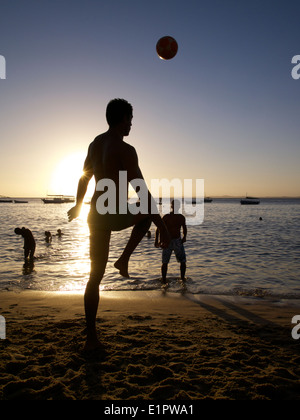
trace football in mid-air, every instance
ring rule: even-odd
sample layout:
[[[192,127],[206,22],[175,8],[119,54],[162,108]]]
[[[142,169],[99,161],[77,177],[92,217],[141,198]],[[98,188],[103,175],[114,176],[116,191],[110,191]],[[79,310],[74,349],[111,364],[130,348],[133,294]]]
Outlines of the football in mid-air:
[[[161,38],[157,42],[156,46],[156,50],[159,57],[164,60],[169,60],[173,58],[174,58],[177,53],[178,49],[178,45],[176,40],[173,37],[169,36],[165,36]]]

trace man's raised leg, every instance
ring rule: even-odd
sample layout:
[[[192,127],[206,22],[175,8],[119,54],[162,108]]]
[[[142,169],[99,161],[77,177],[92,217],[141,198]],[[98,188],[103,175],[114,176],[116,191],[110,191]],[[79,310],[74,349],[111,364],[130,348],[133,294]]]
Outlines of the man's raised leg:
[[[144,238],[149,229],[151,225],[151,219],[145,214],[142,219],[140,219],[135,225],[133,229],[129,240],[121,256],[114,265],[120,272],[121,275],[129,278],[128,269],[128,265],[130,257],[133,252],[142,239]],[[142,216],[141,214],[136,216]]]

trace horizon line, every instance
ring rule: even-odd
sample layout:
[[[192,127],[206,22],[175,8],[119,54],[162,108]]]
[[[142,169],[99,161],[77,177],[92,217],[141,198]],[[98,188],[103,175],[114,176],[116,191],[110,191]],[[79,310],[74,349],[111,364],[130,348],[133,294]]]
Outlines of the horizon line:
[[[220,199],[239,199],[244,198],[244,196],[236,195],[208,195],[210,196],[200,197],[191,196],[185,198],[190,199],[201,199],[205,198]],[[273,195],[271,196],[260,196],[257,198],[264,199],[280,199],[278,198],[285,199],[300,199],[300,194],[299,196],[291,195]],[[8,196],[0,195],[0,198],[11,199],[18,198],[37,199],[41,199],[46,197],[44,196],[34,196],[22,195]],[[169,199],[172,197],[154,197],[154,199]],[[76,195],[64,194],[59,194],[65,196],[69,196],[76,197]],[[93,198],[88,196],[84,198],[87,199]],[[134,198],[135,196],[131,197],[127,197],[130,199],[130,198]]]

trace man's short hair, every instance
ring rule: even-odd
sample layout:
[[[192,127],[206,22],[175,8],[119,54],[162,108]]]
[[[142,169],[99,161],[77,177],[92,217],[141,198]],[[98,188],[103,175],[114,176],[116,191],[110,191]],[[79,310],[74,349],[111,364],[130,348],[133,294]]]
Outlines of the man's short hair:
[[[127,100],[117,98],[110,101],[107,106],[106,111],[106,119],[109,126],[112,127],[116,125],[122,121],[124,117],[131,117],[133,112],[133,109],[131,104],[126,101]]]

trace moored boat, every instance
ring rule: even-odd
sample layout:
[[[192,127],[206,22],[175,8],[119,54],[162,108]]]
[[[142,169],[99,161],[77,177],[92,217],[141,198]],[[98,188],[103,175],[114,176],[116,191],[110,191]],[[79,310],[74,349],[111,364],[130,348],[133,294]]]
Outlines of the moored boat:
[[[0,203],[12,203],[13,201],[10,197],[2,196],[0,196]]]
[[[204,203],[210,203],[214,200],[212,198],[208,197],[204,197],[204,199],[200,198],[196,199],[198,198],[192,198],[192,204],[198,204],[202,203],[202,199]]]
[[[44,203],[45,204],[56,204],[67,203],[71,203],[75,202],[75,198],[74,196],[56,195],[48,195],[47,198],[43,198],[42,200]]]
[[[258,198],[246,196],[245,198],[240,200],[240,203],[243,205],[256,205],[260,204],[260,200]]]

